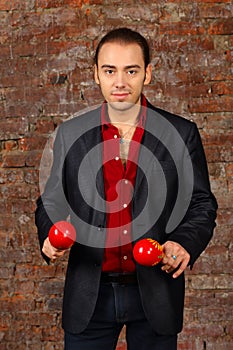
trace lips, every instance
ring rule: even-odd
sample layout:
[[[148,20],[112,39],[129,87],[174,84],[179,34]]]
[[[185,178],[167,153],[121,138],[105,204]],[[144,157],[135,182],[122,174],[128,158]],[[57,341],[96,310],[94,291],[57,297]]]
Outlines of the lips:
[[[112,93],[112,96],[118,99],[122,99],[126,98],[129,94],[129,92],[123,92],[119,93]]]

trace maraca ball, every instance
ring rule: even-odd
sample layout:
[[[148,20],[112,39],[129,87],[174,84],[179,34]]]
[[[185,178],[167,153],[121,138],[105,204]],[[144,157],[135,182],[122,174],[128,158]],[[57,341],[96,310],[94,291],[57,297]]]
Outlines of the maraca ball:
[[[163,251],[162,246],[155,240],[150,238],[146,238],[141,240],[136,243],[133,249],[133,254],[135,261],[142,265],[147,266],[154,266],[160,262],[162,260],[163,256]]]
[[[58,249],[63,250],[70,248],[72,246],[76,239],[76,231],[73,225],[70,223],[66,221],[59,221],[54,224],[50,229],[49,234],[49,240],[52,246]]]

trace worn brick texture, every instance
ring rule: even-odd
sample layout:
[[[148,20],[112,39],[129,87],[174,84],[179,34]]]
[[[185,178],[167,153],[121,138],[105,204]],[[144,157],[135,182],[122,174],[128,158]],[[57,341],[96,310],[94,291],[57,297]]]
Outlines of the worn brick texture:
[[[54,265],[46,266],[40,255],[34,219],[35,201],[40,191],[39,186],[40,160],[47,141],[59,123],[85,108],[97,105],[102,99],[98,88],[93,81],[93,54],[98,40],[106,31],[119,26],[128,26],[139,31],[148,38],[153,50],[153,82],[145,89],[145,94],[153,104],[195,121],[200,129],[207,157],[212,188],[218,200],[219,205],[217,225],[213,239],[192,270],[186,272],[186,302],[183,333],[179,336],[179,350],[233,350],[233,296],[232,259],[233,157],[232,147],[233,135],[233,72],[232,68],[233,46],[233,6],[231,0],[188,0],[184,1],[166,0],[148,1],[84,0],[0,0],[0,200],[0,258],[1,262],[0,279],[0,350],[61,350],[63,346],[63,332],[61,328],[61,308],[64,279],[67,261],[67,255]],[[126,350],[123,331],[117,349]]]

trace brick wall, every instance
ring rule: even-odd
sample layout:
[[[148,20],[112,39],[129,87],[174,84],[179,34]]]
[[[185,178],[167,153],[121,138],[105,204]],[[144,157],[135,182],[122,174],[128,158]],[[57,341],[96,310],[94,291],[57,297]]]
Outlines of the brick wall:
[[[214,238],[191,272],[187,271],[186,278],[187,286],[184,330],[179,339],[179,350],[226,350],[233,348],[233,312],[232,307],[233,297],[232,266],[230,260],[232,253],[233,162],[232,141],[233,115],[233,78],[232,71],[233,39],[232,0],[156,1],[76,0],[0,0],[0,206],[0,258],[1,262],[0,279],[0,349],[35,350],[62,349],[61,310],[62,294],[67,255],[60,262],[48,267],[43,262],[40,256],[34,220],[35,201],[39,193],[38,182],[40,159],[48,137],[63,120],[86,107],[95,105],[102,100],[99,91],[93,82],[92,63],[93,51],[100,36],[116,26],[129,26],[138,30],[148,38],[153,49],[153,61],[154,75],[152,83],[146,90],[147,97],[156,105],[195,121],[200,129],[208,161],[212,188],[219,202],[218,223]],[[124,339],[122,335],[118,349],[125,349]]]

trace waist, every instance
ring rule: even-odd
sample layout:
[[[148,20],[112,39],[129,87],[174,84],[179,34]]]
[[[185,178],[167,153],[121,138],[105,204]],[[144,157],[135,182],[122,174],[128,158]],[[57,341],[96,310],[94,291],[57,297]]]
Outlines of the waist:
[[[104,283],[109,283],[126,284],[136,284],[138,283],[136,273],[115,273],[102,272],[101,277],[101,282]]]

